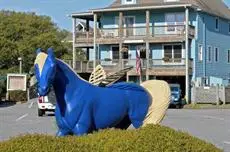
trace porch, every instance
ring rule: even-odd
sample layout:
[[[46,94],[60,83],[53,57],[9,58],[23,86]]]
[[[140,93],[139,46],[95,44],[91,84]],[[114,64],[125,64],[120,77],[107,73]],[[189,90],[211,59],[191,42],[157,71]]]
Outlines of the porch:
[[[147,63],[149,64],[148,75],[159,76],[185,76],[186,74],[186,63],[184,58],[180,58],[182,59],[166,59],[168,60],[162,59],[152,59],[148,60],[144,59],[141,60],[141,65],[143,75],[145,75],[146,71]],[[120,59],[122,60],[116,59],[118,60],[96,60],[96,65],[101,64],[104,69],[107,73],[113,73],[125,68],[130,67],[135,67],[130,71],[126,74],[128,75],[136,76],[138,75],[136,71],[136,59]],[[92,73],[94,68],[94,61],[76,61],[76,67],[74,70],[78,73]],[[192,73],[193,61],[191,58],[189,61],[189,66],[190,72],[189,70],[190,75]],[[65,61],[70,65],[72,65],[72,61]]]
[[[140,27],[136,27],[122,28],[121,37],[119,34],[119,28],[105,28],[97,29],[96,32],[96,43],[99,44],[118,44],[122,42],[122,43],[126,43],[130,41],[134,41],[135,42],[140,41],[140,43],[144,43],[147,39],[149,43],[161,43],[180,42],[185,41],[185,25],[160,25],[158,26],[151,26],[149,30],[147,30],[146,26]],[[94,32],[92,29],[91,31],[77,32],[76,31],[75,47],[93,47],[93,44]],[[193,39],[195,35],[195,27],[190,25],[189,28],[189,39]]]

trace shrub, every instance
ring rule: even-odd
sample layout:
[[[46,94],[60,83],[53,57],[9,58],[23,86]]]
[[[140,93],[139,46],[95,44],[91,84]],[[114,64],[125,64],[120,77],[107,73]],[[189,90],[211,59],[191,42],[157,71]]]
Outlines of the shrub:
[[[23,101],[27,101],[27,92],[25,91],[10,91],[9,94],[10,101],[15,101],[16,102]]]
[[[77,151],[84,152],[109,152],[114,151],[119,152],[148,152],[152,151],[159,152],[220,152],[221,150],[212,145],[194,137],[188,135],[188,134],[176,131],[166,127],[156,126],[148,126],[140,129],[134,130],[121,130],[109,129],[100,131],[95,133],[80,137],[72,136],[64,137],[60,138],[52,136],[42,135],[27,135],[20,137],[13,138],[8,141],[0,142],[0,151],[3,152],[32,152],[60,152],[64,151],[69,152]]]

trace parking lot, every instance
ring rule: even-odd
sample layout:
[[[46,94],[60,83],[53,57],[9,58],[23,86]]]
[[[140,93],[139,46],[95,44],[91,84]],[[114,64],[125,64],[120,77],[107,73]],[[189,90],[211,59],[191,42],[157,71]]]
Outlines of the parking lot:
[[[162,125],[168,126],[177,130],[180,130],[184,132],[187,132],[192,135],[212,143],[227,152],[230,152],[230,110],[185,110],[181,109],[179,110],[169,109],[165,118],[162,123]],[[17,136],[23,134],[32,133],[55,135],[57,129],[55,121],[55,118],[52,113],[48,113],[45,117],[37,117],[37,103],[33,100],[25,104],[9,105],[0,105],[0,140],[6,140],[12,137]]]

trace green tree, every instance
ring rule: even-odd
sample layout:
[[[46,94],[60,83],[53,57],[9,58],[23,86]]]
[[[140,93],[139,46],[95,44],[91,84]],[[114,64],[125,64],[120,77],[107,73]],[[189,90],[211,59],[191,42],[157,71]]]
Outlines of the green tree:
[[[50,47],[54,47],[56,57],[61,58],[66,56],[71,53],[72,48],[71,44],[64,42],[65,43],[60,42],[70,33],[68,31],[59,29],[52,21],[50,17],[46,16],[39,16],[34,13],[29,13],[9,11],[2,10],[0,13],[0,46],[0,71],[5,71],[0,73],[4,73],[10,71],[14,71],[19,64],[18,61],[18,57],[22,57],[23,61],[23,72],[29,72],[29,71],[33,65],[36,54],[35,55],[35,50],[40,47],[46,50]]]

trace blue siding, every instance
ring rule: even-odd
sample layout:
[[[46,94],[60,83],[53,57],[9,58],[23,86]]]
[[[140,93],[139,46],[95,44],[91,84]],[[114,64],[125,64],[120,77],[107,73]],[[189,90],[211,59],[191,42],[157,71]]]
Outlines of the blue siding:
[[[99,51],[100,53],[100,59],[103,60],[107,58],[107,59],[111,59],[111,49],[110,45],[100,45]]]
[[[220,30],[216,31],[215,26],[215,21],[216,17],[215,16],[211,16],[205,13],[199,13],[198,18],[198,34],[196,48],[196,59],[198,56],[198,45],[202,43],[203,49],[203,61],[201,62],[196,62],[196,68],[195,66],[196,72],[196,77],[201,77],[205,75],[205,73],[207,77],[212,77],[210,76],[226,79],[229,77],[230,70],[229,72],[230,66],[227,62],[227,50],[230,49],[230,35],[228,32],[228,21],[220,18],[219,21],[219,29]],[[212,57],[212,62],[208,62],[204,59],[207,59],[206,54],[206,52],[208,48],[208,46],[212,46],[212,51],[211,55]],[[214,60],[214,49],[215,47],[219,48],[219,61],[216,63]]]
[[[163,50],[162,45],[158,44],[159,45],[155,45],[151,44],[150,47],[150,52],[152,59],[162,59],[163,57]]]
[[[112,12],[110,13],[103,13],[101,17],[101,21],[100,19],[102,27],[103,28],[116,28],[118,25],[118,23],[115,23],[115,17],[118,17],[119,16],[118,12]]]

